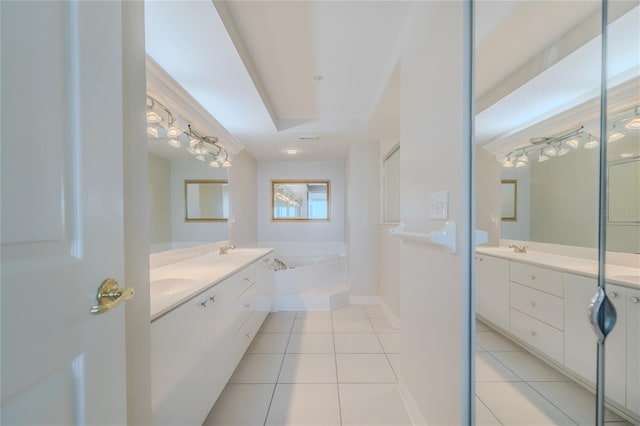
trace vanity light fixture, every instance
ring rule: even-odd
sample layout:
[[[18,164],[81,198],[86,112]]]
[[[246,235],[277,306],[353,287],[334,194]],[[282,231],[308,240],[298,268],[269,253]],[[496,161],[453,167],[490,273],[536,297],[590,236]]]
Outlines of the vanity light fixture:
[[[616,127],[614,123],[611,130],[608,135],[607,140],[608,143],[612,143],[617,141],[625,137],[626,136],[622,133],[616,130]]]
[[[545,156],[544,150],[540,150],[539,153],[538,162],[543,162],[549,160],[549,158],[546,154]]]
[[[513,168],[514,166],[513,162],[512,161],[509,157],[506,157],[505,161],[502,163],[502,167],[505,168]]]
[[[585,143],[584,148],[587,149],[593,149],[598,147],[599,145],[599,141],[592,135],[591,135],[589,140]]]
[[[187,151],[193,155],[198,160],[204,162],[208,162],[211,167],[223,167],[227,168],[232,166],[229,154],[224,147],[219,142],[217,137],[201,135],[192,129],[191,124],[187,125],[187,130],[183,130],[177,123],[169,109],[157,100],[147,95],[147,134],[155,138],[168,137],[167,143],[174,148],[181,148],[185,142]]]
[[[555,146],[551,145],[548,146],[541,151],[545,152],[543,153],[549,157],[556,157],[558,154],[558,152]]]
[[[631,130],[640,130],[640,106],[636,106],[634,109],[633,114],[633,118],[628,121],[625,125],[625,128]]]
[[[558,144],[557,151],[557,156],[560,157],[565,155],[570,152],[569,148],[566,146],[565,142],[561,142]]]

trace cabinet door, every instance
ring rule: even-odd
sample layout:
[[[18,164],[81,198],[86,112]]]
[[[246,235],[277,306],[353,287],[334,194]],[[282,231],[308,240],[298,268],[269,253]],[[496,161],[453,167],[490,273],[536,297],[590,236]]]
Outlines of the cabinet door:
[[[477,312],[481,317],[506,330],[510,330],[509,321],[510,312],[509,301],[509,261],[489,256],[481,255],[476,255],[476,264],[477,288],[476,290]]]
[[[587,319],[587,308],[590,301],[597,289],[597,279],[585,277],[565,273],[564,282],[565,326],[564,330],[565,346],[565,354],[564,363],[566,367],[595,385],[596,375],[596,338]],[[618,319],[615,328],[606,339],[605,376],[605,391],[607,398],[620,404],[625,405],[626,365],[626,339],[627,331],[624,299],[627,289],[609,284],[607,288],[607,292],[616,309]]]
[[[635,290],[627,289],[627,301],[626,305],[627,311],[627,395],[626,408],[636,413],[640,418],[640,290]]]

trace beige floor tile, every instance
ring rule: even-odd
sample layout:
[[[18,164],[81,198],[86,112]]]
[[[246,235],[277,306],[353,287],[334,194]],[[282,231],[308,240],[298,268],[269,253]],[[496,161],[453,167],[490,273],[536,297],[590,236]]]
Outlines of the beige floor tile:
[[[342,418],[342,425],[392,426],[411,425],[411,421],[405,409],[395,384],[339,384],[340,403]]]
[[[273,393],[275,384],[228,384],[218,398],[214,406],[202,426],[260,426],[264,424]]]
[[[337,379],[335,355],[331,354],[286,354],[284,360],[280,374],[278,378],[278,383],[336,383]]]
[[[333,333],[292,333],[287,348],[287,353],[306,353],[311,354],[315,353],[319,354],[326,353],[334,353],[334,348]]]
[[[338,399],[338,390],[336,384],[277,384],[267,419],[265,424],[269,426],[299,425],[316,426],[335,426],[340,425],[340,411]]]
[[[385,354],[336,354],[337,367],[338,371],[338,383],[396,383],[397,379]]]

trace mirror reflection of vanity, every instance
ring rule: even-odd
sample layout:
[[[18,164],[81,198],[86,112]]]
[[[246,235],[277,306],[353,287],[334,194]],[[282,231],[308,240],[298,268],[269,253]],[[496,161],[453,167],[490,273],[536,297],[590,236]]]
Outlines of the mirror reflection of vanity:
[[[571,149],[563,155],[540,161],[538,155],[530,155],[526,166],[516,167],[502,167],[501,180],[517,181],[517,208],[518,216],[516,220],[502,220],[502,239],[529,241],[593,248],[597,247],[599,151],[597,142],[587,145],[588,140],[583,137],[576,149]],[[608,174],[607,203],[607,250],[617,252],[640,253],[640,128],[628,124],[633,120],[640,120],[633,109],[624,117],[610,116],[610,123],[615,123],[618,134],[607,146]],[[591,129],[590,134],[598,134],[598,129]]]

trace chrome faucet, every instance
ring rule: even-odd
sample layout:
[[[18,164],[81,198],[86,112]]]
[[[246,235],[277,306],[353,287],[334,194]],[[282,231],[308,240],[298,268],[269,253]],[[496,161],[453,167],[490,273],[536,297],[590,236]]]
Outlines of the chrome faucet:
[[[527,253],[527,247],[524,245],[517,245],[513,244],[508,246],[509,248],[513,248],[515,253]]]
[[[219,254],[222,255],[227,254],[230,249],[234,249],[235,247],[234,245],[231,245],[227,246],[223,246],[219,248]]]

